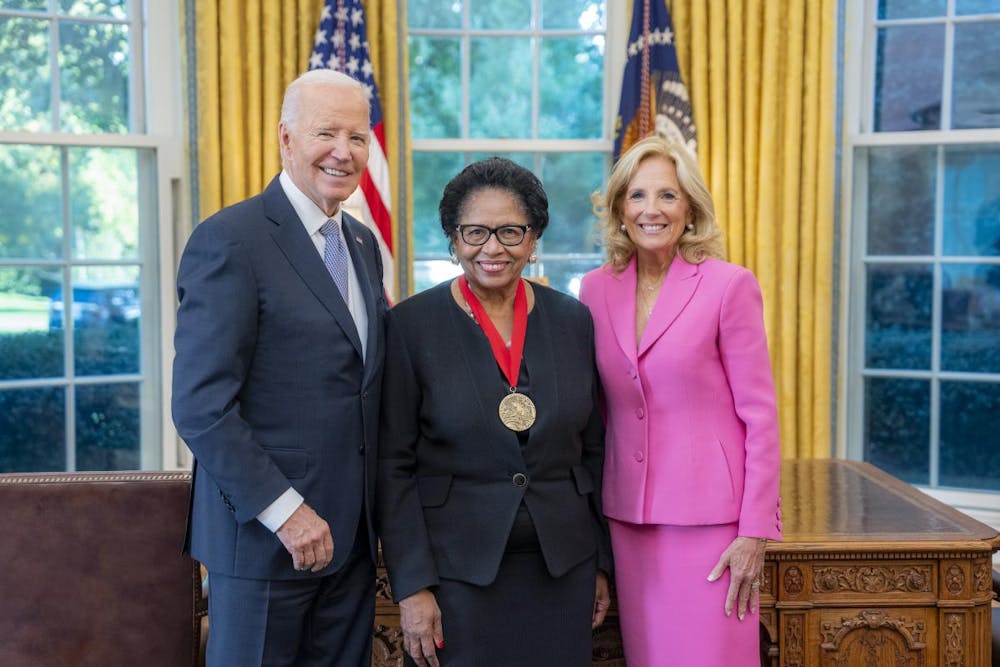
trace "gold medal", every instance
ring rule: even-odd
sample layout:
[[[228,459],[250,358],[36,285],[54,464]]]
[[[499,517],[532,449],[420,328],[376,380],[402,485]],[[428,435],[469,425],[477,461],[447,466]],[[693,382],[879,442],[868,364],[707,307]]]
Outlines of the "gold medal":
[[[527,430],[534,424],[536,417],[536,408],[531,399],[522,393],[513,392],[508,394],[501,400],[498,410],[499,417],[504,426],[513,431],[520,432]]]
[[[509,384],[509,392],[501,401],[498,408],[499,419],[505,427],[516,432],[526,431],[534,424],[536,417],[536,408],[531,399],[525,395],[515,392],[523,355],[527,324],[527,298],[523,280],[519,280],[513,303],[514,322],[510,344],[506,345],[481,303],[468,285],[465,277],[461,276],[458,280],[459,289],[473,313],[477,322],[489,341],[493,355]]]

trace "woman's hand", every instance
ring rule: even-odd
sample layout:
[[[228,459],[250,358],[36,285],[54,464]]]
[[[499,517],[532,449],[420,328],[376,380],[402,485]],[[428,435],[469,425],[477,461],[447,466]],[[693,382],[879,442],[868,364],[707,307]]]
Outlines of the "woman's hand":
[[[606,574],[602,571],[598,571],[596,577],[596,586],[594,606],[592,621],[592,629],[596,628],[602,624],[610,605],[610,596],[608,579]]]
[[[403,645],[406,652],[419,667],[440,667],[435,648],[444,649],[443,631],[441,621],[441,613],[434,596],[428,589],[423,589],[399,602],[401,627],[403,632]]]
[[[760,583],[763,570],[766,539],[739,536],[735,538],[725,550],[716,565],[708,576],[708,581],[717,581],[727,567],[730,569],[730,583],[725,604],[725,612],[727,616],[731,615],[735,604],[740,621],[744,618],[747,611],[756,612],[758,608]]]

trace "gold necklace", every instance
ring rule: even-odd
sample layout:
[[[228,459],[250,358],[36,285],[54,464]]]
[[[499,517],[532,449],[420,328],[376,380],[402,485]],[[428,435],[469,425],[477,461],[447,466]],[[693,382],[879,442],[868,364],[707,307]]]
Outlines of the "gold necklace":
[[[646,313],[647,317],[651,316],[656,300],[656,296],[650,292],[640,292],[638,296],[642,306]]]

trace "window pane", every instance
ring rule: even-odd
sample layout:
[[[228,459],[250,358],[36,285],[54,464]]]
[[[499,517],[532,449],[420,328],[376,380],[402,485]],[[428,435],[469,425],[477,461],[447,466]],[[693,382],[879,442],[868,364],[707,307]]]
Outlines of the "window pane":
[[[549,259],[542,257],[537,265],[537,273],[547,278],[550,286],[578,298],[581,279],[584,274],[600,265],[603,259],[600,255],[589,257],[584,257],[576,259]]]
[[[470,163],[488,158],[493,156],[506,158],[532,172],[535,173],[535,153],[511,152],[490,152],[488,153],[472,153],[470,156]]]
[[[471,9],[471,20],[473,29],[491,29],[526,30],[532,28],[531,17],[531,10],[532,0],[469,0]]]
[[[441,227],[438,212],[438,208],[444,187],[464,166],[464,156],[460,153],[444,153],[414,152],[413,157],[414,191],[414,253],[437,253],[448,254],[448,242]]]
[[[444,1],[440,0],[407,0],[406,9],[408,26],[412,28],[460,28],[462,19],[462,8],[463,4],[461,0]],[[411,69],[411,77],[413,73]]]
[[[879,0],[877,15],[878,19],[899,19],[925,17],[942,16],[946,14],[946,0]]]
[[[542,180],[548,196],[550,207],[550,223],[541,240],[541,253],[600,253],[596,228],[597,221],[592,212],[590,196],[593,191],[601,189],[606,170],[606,153],[553,153],[542,155]]]
[[[604,40],[603,36],[561,38],[546,38],[541,41],[541,56],[539,137],[544,138],[600,138],[602,120]]]
[[[993,256],[1000,255],[1000,148],[980,146],[975,148],[946,148],[945,160],[944,217],[943,243],[944,253],[948,255],[970,255]]]
[[[944,265],[943,270],[941,370],[995,373],[1000,373],[1000,265]]]
[[[985,383],[941,382],[940,448],[940,485],[996,490],[1000,490],[1000,431],[997,427],[997,417],[1000,413],[1000,385]]]
[[[898,131],[940,129],[944,36],[944,25],[886,27],[878,30],[875,82],[875,131]]]
[[[411,129],[413,138],[455,138],[460,136],[461,92],[461,52],[459,39],[418,37],[409,37],[409,67],[411,119]]]
[[[48,54],[49,42],[49,21],[10,17],[0,17],[0,47],[4,56],[0,59],[0,128],[9,130],[50,131],[52,127],[51,73]]]
[[[605,3],[592,0],[542,0],[542,27],[546,29],[567,29],[604,30],[606,18]]]
[[[891,378],[867,378],[865,382],[864,418],[865,428],[865,446],[864,459],[891,474],[913,484],[929,484],[929,381]]]
[[[119,24],[65,21],[60,23],[60,51],[59,58],[61,97],[60,104],[60,129],[69,132],[94,132],[125,133],[129,131],[129,43],[127,26]]]
[[[0,212],[0,258],[53,259],[61,257],[63,232],[62,219],[59,149],[54,147],[0,144]]]
[[[955,27],[954,65],[953,72],[952,127],[957,128],[977,128],[1000,127],[1000,70],[996,65],[1000,60],[1000,20],[980,23],[958,23]]]
[[[931,345],[932,273],[928,265],[892,265],[869,265],[867,279],[867,301],[865,351],[865,363],[868,368],[929,369]]]
[[[527,138],[531,136],[532,58],[533,40],[529,38],[479,38],[471,40],[470,123],[470,136],[475,137],[504,138]]]
[[[26,389],[0,391],[0,473],[52,471],[66,470],[65,443],[65,408],[64,389],[60,387]]]
[[[126,18],[128,1],[124,0],[60,0],[60,5],[62,12],[75,16],[101,16],[122,19]]]
[[[137,151],[133,149],[103,148],[69,148],[71,226],[73,230],[73,256],[77,258],[117,260],[138,258],[139,238]]]
[[[956,0],[956,13],[960,15],[967,14],[992,13],[1000,13],[1000,0]]]
[[[136,382],[127,384],[87,385],[76,387],[76,469],[82,471],[105,470],[135,470],[140,468],[139,446],[140,442],[140,411],[139,386]]]
[[[461,267],[446,260],[415,260],[414,265],[414,294],[434,286],[446,280],[449,280],[463,273]]]
[[[81,375],[139,373],[139,329],[141,310],[139,294],[139,268],[132,266],[101,266],[97,267],[78,267],[73,269],[73,301],[75,373]]]
[[[61,330],[61,310],[55,310],[51,296],[60,283],[60,271],[46,268],[0,268],[0,380],[54,377],[63,377],[63,338]]]
[[[900,255],[931,254],[933,250],[933,237],[936,161],[937,148],[933,147],[886,147],[870,149],[868,171],[868,255]]]
[[[0,9],[22,10],[35,11],[45,11],[47,8],[48,0],[0,0]]]

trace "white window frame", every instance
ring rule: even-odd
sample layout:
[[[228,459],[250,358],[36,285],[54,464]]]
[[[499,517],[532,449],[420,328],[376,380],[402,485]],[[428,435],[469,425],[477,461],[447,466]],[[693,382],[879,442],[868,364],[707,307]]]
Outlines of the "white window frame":
[[[605,52],[604,57],[602,138],[596,139],[500,139],[478,138],[411,139],[410,146],[413,152],[480,153],[508,154],[513,153],[567,153],[576,152],[605,153],[607,168],[611,167],[615,119],[617,115],[625,60],[629,17],[625,3],[617,0],[606,0]],[[508,37],[532,37],[536,50],[540,49],[540,38],[558,36],[564,31],[535,29],[514,31],[469,29],[471,8],[468,3],[463,3],[463,27],[444,29],[410,29],[408,25],[404,26],[407,39],[410,34],[429,37],[459,37],[463,39],[462,68],[462,110],[460,121],[462,128],[468,128],[470,63],[469,40],[477,36]],[[602,253],[545,253],[543,244],[538,263],[593,258],[596,266],[604,259]],[[410,248],[410,265],[423,261],[446,261],[450,259],[448,253],[434,252],[418,252],[416,248]],[[539,111],[537,102],[539,82],[537,70],[533,75],[533,97],[536,102],[531,111],[533,127],[537,126]],[[534,14],[540,17],[542,0],[532,0]],[[411,294],[414,286],[411,284],[403,287]],[[401,78],[400,85],[405,88],[409,83]],[[575,35],[579,32],[567,30],[566,33]]]
[[[973,261],[978,264],[1000,264],[1000,257],[944,257],[941,248],[941,225],[935,222],[934,254],[902,257],[900,261],[931,264],[933,273],[932,334],[932,367],[929,371],[893,372],[865,371],[865,295],[867,216],[865,190],[867,181],[866,160],[858,158],[859,150],[883,146],[956,146],[974,144],[1000,145],[1000,129],[927,130],[910,132],[874,132],[875,50],[878,28],[887,25],[918,25],[927,23],[926,19],[875,21],[875,0],[844,2],[845,20],[843,68],[843,156],[841,174],[841,241],[839,261],[841,268],[839,290],[846,298],[841,300],[839,316],[837,430],[835,456],[857,460],[863,460],[864,414],[864,382],[867,377],[910,377],[931,380],[930,419],[930,486],[918,486],[922,491],[1000,530],[1000,492],[972,491],[932,487],[937,483],[939,422],[938,380],[984,380],[1000,383],[1000,374],[976,374],[940,371],[939,366],[941,308],[940,285],[943,264]],[[968,18],[954,15],[955,0],[948,0],[944,50],[941,127],[946,129],[951,123],[952,61],[955,23],[970,22]],[[937,180],[935,220],[939,221],[943,213],[943,178]],[[940,151],[936,173],[942,174]],[[887,262],[880,255],[878,262]]]
[[[140,333],[140,370],[133,378],[142,385],[140,412],[140,466],[144,469],[182,469],[190,463],[170,420],[170,387],[176,302],[174,287],[178,249],[190,226],[184,205],[186,177],[182,127],[183,89],[181,85],[179,0],[129,0],[127,9],[130,44],[130,127],[137,129],[127,134],[77,134],[62,132],[0,131],[0,144],[43,145],[59,148],[78,147],[133,148],[151,152],[152,160],[138,159],[139,214],[148,218],[140,223],[140,250],[142,314]],[[22,380],[0,381],[0,388],[9,389],[43,386],[71,387],[98,384],[112,375],[81,379],[73,376],[72,367],[72,337],[68,335],[66,375],[60,380]],[[66,427],[67,469],[75,468],[75,433],[72,391],[66,400]],[[68,271],[73,264],[64,258],[40,264],[56,264]],[[36,265],[40,262],[0,261],[0,266]],[[25,13],[29,17],[54,18],[51,1],[49,14]],[[145,187],[149,182],[155,184],[152,193]]]

